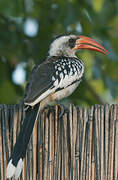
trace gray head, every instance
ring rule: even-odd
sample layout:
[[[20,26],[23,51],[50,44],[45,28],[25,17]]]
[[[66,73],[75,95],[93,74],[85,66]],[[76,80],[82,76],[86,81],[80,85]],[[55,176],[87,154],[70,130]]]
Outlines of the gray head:
[[[49,56],[64,56],[75,57],[76,55],[75,56],[76,51],[78,51],[80,49],[87,49],[96,51],[100,52],[104,54],[108,53],[108,51],[102,46],[94,40],[85,36],[68,35],[64,35],[64,36],[57,37],[51,44],[48,52],[49,54]]]
[[[49,56],[75,56],[75,52],[72,50],[75,46],[76,40],[77,40],[77,36],[73,35],[64,35],[66,36],[61,36],[56,38],[51,44],[49,50]]]

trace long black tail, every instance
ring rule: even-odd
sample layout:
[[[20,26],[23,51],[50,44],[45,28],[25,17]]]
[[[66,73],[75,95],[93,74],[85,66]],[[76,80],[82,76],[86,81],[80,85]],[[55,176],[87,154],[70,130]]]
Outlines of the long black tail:
[[[35,109],[28,108],[26,111],[25,118],[18,137],[16,143],[14,147],[13,152],[10,158],[7,168],[7,178],[11,178],[14,174],[16,179],[19,177],[22,170],[22,166],[24,157],[25,157],[27,148],[30,138],[30,137],[32,133],[35,121],[36,120],[39,107],[39,105],[37,105],[33,108]]]

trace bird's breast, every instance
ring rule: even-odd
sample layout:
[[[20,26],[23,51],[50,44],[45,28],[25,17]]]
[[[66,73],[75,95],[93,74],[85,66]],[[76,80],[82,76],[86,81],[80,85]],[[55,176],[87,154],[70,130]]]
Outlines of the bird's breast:
[[[75,82],[80,81],[81,77],[82,78],[84,70],[84,66],[82,62],[79,60],[75,58],[71,59],[65,58],[67,59],[61,59],[60,61],[56,61],[55,64],[55,72],[53,76],[52,77],[53,85],[58,88],[62,89],[67,87],[74,83]]]

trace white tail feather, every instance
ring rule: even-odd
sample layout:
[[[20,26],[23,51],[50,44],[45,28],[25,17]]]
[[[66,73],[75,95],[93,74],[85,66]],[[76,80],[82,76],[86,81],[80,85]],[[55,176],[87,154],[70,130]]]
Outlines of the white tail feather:
[[[11,159],[8,164],[7,169],[6,177],[9,178],[11,178],[14,174],[16,170],[16,168],[12,163],[12,159]]]
[[[21,158],[20,159],[18,162],[15,173],[15,179],[17,179],[20,175],[22,170],[23,164],[23,162]]]

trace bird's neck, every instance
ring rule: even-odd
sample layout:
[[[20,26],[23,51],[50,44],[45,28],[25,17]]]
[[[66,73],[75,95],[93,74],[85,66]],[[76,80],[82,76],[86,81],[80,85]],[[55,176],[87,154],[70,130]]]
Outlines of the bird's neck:
[[[51,52],[47,55],[52,56],[60,56],[63,57],[61,56],[66,57],[73,57],[77,58],[77,57],[74,53],[64,52],[58,51],[54,53]]]
[[[52,47],[54,48],[50,48],[48,52],[48,55],[51,56],[57,56],[70,57],[76,57],[77,58],[76,54],[75,56],[75,52],[73,52],[73,51],[69,49],[65,49],[61,48],[56,49],[56,47]]]

